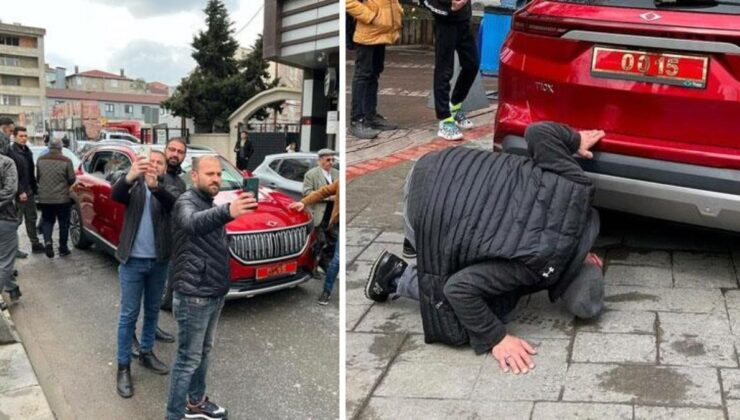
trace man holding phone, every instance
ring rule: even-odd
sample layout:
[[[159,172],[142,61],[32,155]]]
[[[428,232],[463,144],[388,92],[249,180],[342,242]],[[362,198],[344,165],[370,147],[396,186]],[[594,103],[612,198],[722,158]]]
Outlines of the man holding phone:
[[[210,401],[206,394],[206,382],[209,354],[214,344],[217,323],[224,304],[224,298],[229,289],[230,277],[229,252],[225,226],[228,222],[255,210],[258,202],[252,192],[240,192],[231,203],[215,206],[214,199],[221,187],[222,167],[217,157],[213,156],[194,157],[191,171],[192,187],[179,197],[173,211],[173,228],[171,240],[174,246],[171,268],[171,278],[173,285],[173,313],[178,325],[178,351],[171,373],[166,412],[166,419],[199,418],[215,419],[228,417],[226,409]]]
[[[121,305],[118,327],[118,350],[117,393],[124,398],[133,397],[133,385],[131,381],[130,364],[136,322],[143,302],[144,312],[139,359],[141,365],[159,374],[167,374],[169,370],[166,365],[157,358],[153,351],[159,312],[160,301],[166,282],[169,261],[172,251],[172,244],[170,240],[171,212],[177,198],[184,189],[184,183],[178,178],[166,177],[167,159],[164,153],[143,147],[144,153],[139,153],[127,174],[118,174],[118,180],[113,184],[111,196],[113,200],[126,206],[124,223],[116,256],[119,261],[119,277],[121,289]]]

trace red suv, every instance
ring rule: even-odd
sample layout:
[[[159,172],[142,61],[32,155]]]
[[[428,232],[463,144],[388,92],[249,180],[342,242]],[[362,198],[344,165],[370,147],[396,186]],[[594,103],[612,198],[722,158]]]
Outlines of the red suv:
[[[309,280],[315,268],[315,260],[312,255],[314,239],[312,218],[308,213],[291,211],[286,208],[293,200],[285,195],[261,187],[258,209],[233,221],[226,225],[231,257],[231,287],[226,299],[251,296],[296,286]],[[109,252],[114,254],[121,233],[125,211],[124,206],[111,200],[110,176],[119,171],[127,171],[141,146],[133,145],[113,144],[95,147],[85,155],[77,173],[77,181],[73,187],[73,198],[75,202],[71,213],[70,236],[75,247],[85,249],[94,243]],[[242,186],[244,175],[222,157],[218,156],[223,169],[221,190],[215,199],[216,205],[230,201]],[[191,156],[218,155],[211,150],[188,147],[186,160],[182,164],[183,173],[181,177],[188,187],[192,184],[190,176]],[[168,286],[163,299],[163,307],[171,305],[171,290]]]
[[[602,207],[676,221],[740,232],[740,2],[704,0],[682,0],[669,4],[647,0],[534,0],[514,14],[511,31],[502,48],[499,79],[500,101],[496,117],[495,147],[514,153],[527,153],[522,136],[527,125],[535,121],[551,120],[566,123],[579,129],[604,129],[607,134],[597,147],[594,160],[581,162],[597,188],[595,204]]]

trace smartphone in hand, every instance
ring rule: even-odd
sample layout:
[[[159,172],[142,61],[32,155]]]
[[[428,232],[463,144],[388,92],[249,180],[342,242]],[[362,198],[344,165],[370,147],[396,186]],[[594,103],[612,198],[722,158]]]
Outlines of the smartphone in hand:
[[[243,192],[251,192],[256,200],[259,201],[259,181],[260,181],[258,177],[252,177],[243,179]]]

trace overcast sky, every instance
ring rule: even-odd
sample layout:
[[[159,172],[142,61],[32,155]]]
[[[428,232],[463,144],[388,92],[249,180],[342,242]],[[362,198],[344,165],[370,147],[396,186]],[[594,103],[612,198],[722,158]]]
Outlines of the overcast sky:
[[[193,35],[199,30],[205,28],[205,17],[203,10],[208,0],[20,0],[12,3],[12,7],[5,7],[0,15],[3,22],[46,28],[45,45],[46,62],[53,66],[67,67],[67,74],[73,73],[75,64],[80,67],[80,71],[96,69],[117,73],[124,67],[126,76],[175,85],[196,65],[191,57],[191,43]],[[263,27],[262,0],[225,0],[235,31],[243,28],[251,18],[257,14],[253,21],[235,37],[244,48],[251,46]]]

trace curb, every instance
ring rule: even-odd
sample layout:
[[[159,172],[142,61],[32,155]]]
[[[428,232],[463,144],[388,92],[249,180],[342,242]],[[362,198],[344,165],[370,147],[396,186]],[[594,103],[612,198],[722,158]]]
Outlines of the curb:
[[[467,144],[473,141],[478,141],[488,136],[492,136],[494,131],[494,124],[490,123],[470,130],[465,132],[465,139],[461,141],[449,141],[436,137],[426,143],[408,148],[384,157],[376,158],[364,161],[347,166],[346,170],[346,177],[348,183],[355,179],[373,172],[396,166],[411,160],[415,160],[428,153],[452,147],[456,147]]]
[[[0,311],[0,363],[0,418],[16,419],[53,420],[55,417],[50,407],[23,345],[8,311]]]

